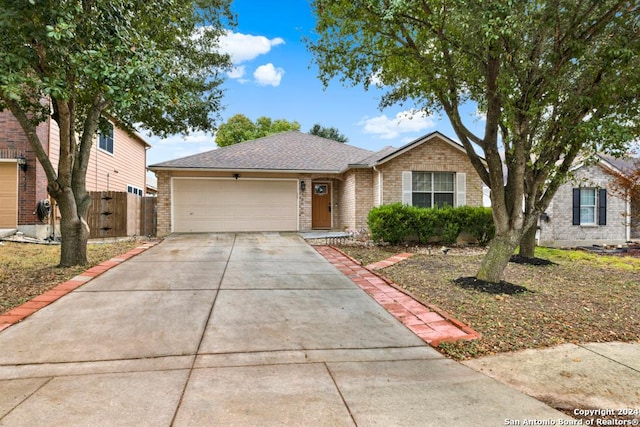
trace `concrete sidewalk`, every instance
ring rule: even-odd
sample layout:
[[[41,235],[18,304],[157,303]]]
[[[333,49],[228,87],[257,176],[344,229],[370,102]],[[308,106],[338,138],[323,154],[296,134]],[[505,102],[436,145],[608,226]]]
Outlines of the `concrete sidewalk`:
[[[443,357],[412,333],[295,234],[242,234],[174,235],[149,250],[115,267],[20,322],[0,332],[0,426],[94,426],[273,425],[502,426],[505,420],[555,420],[568,418],[544,404],[463,365]]]

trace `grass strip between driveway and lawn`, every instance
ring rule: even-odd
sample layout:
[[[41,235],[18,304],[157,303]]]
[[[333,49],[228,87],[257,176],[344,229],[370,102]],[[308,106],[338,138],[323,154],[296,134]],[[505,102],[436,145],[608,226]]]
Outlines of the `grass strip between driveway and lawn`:
[[[536,257],[550,260],[555,264],[542,267],[511,262],[504,273],[503,281],[516,287],[501,286],[489,289],[471,286],[469,278],[477,273],[482,257],[482,251],[451,250],[447,255],[438,249],[375,246],[371,247],[340,245],[340,249],[365,265],[385,259],[400,252],[417,252],[412,258],[377,272],[384,275],[418,299],[436,305],[483,335],[479,340],[442,343],[437,348],[450,357],[462,359],[531,348],[542,348],[565,343],[576,343],[622,341],[640,341],[640,258],[600,255],[583,251],[537,248]]]

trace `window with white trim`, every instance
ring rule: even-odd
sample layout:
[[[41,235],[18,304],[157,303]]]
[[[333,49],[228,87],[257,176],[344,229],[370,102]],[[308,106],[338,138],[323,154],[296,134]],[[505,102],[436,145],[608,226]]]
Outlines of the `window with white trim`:
[[[418,172],[414,171],[412,174],[412,205],[427,208],[435,207],[454,206],[455,190],[455,174],[448,172]]]
[[[100,149],[112,154],[114,153],[114,129],[113,124],[109,122],[107,128],[104,132],[102,131],[99,132],[99,137],[98,146]]]
[[[596,210],[597,206],[596,201],[596,188],[580,188],[580,225],[596,225]]]
[[[127,188],[127,192],[130,193],[140,196],[143,196],[143,190],[140,188],[130,185],[128,185]]]

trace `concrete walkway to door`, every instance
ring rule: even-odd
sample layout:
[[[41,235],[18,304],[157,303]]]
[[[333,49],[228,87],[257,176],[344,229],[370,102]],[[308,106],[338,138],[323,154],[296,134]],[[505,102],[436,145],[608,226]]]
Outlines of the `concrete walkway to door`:
[[[121,426],[288,425],[352,425],[501,426],[505,420],[557,420],[566,416],[513,389],[440,355],[395,319],[296,234],[232,234],[173,235],[156,246],[110,270],[22,321],[0,332],[0,426]]]

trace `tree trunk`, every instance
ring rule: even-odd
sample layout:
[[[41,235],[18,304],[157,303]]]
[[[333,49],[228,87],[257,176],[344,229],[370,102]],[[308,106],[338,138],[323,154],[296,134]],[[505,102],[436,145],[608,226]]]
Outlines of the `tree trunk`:
[[[519,255],[523,257],[531,258],[535,258],[535,252],[536,240],[535,238],[537,230],[537,225],[534,225],[527,230],[523,235],[520,244],[519,251]]]
[[[85,265],[88,263],[87,252],[87,246],[89,235],[89,228],[84,218],[78,217],[70,219],[62,216],[60,224],[62,237],[61,246],[61,251],[59,267],[67,267],[79,265]]]
[[[59,267],[67,267],[79,265],[85,265],[88,263],[87,252],[87,246],[89,235],[89,228],[85,219],[79,212],[78,206],[74,195],[70,188],[66,188],[61,191],[49,191],[55,199],[61,213],[60,224],[60,230],[62,238],[61,245],[61,251]]]
[[[503,234],[497,234],[490,243],[488,253],[484,256],[476,279],[495,283],[500,283],[502,274],[515,250],[519,243],[521,233],[515,230],[511,230]]]

